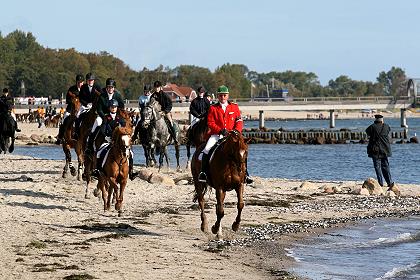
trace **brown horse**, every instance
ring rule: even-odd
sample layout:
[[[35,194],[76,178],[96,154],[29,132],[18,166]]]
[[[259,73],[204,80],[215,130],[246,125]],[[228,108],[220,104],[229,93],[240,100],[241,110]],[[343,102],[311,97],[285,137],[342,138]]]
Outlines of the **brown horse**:
[[[84,161],[84,179],[86,182],[85,197],[89,197],[89,187],[92,180],[91,179],[91,173],[96,163],[97,158],[96,155],[97,152],[101,146],[105,141],[105,135],[102,133],[98,133],[94,143],[95,148],[95,152],[92,157],[90,156],[85,156]],[[133,125],[132,124],[131,120],[130,113],[125,110],[118,108],[117,114],[126,121],[126,127],[127,127],[132,130]],[[96,188],[94,193],[96,197],[97,196],[100,189]]]
[[[79,97],[71,93],[69,93],[71,98],[71,102],[73,103],[73,109],[69,116],[65,119],[63,124],[64,128],[64,132],[62,144],[63,151],[65,155],[65,159],[66,161],[65,165],[63,169],[62,177],[65,178],[67,177],[68,169],[70,168],[71,175],[74,176],[76,175],[76,170],[72,163],[71,154],[71,149],[74,147],[78,160],[79,171],[81,167],[83,162],[81,160],[80,151],[77,146],[77,141],[72,138],[74,127],[73,125],[76,118],[76,114],[80,107],[80,102]],[[79,179],[80,174],[78,174]]]
[[[210,160],[208,176],[209,180],[209,185],[215,189],[217,204],[216,209],[217,219],[215,223],[212,227],[212,231],[218,239],[222,239],[222,233],[221,220],[224,215],[224,199],[227,191],[235,190],[237,194],[237,207],[238,211],[235,222],[232,225],[232,230],[237,231],[239,227],[241,219],[241,213],[244,205],[243,198],[244,182],[246,175],[246,161],[248,153],[248,147],[242,135],[238,131],[233,130],[224,138],[222,142],[215,150]],[[207,219],[204,211],[205,207],[205,201],[204,196],[207,191],[208,185],[198,181],[198,177],[201,167],[201,161],[197,158],[205,146],[204,144],[197,148],[194,154],[191,168],[195,189],[194,201],[198,201],[201,211],[201,230],[207,233],[208,229]]]
[[[197,148],[206,141],[207,131],[208,133],[207,114],[206,116],[202,118],[194,125],[189,127],[187,131],[187,140],[186,144],[187,156],[187,162],[186,169],[190,169],[191,160],[190,162],[191,154],[191,146],[193,146]]]
[[[127,183],[129,168],[129,163],[132,129],[129,125],[125,127],[116,127],[113,133],[111,147],[105,160],[103,171],[99,177],[98,180],[97,188],[102,191],[102,197],[104,204],[104,211],[110,210],[112,193],[114,192],[116,199],[115,209],[118,211],[118,215],[122,216],[122,206],[124,189]]]

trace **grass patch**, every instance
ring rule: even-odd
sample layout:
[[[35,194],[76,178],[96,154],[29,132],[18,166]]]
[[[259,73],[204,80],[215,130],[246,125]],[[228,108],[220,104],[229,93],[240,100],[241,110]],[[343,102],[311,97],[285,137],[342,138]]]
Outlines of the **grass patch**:
[[[25,247],[40,249],[45,249],[47,247],[46,243],[42,241],[41,241],[36,240],[32,241]]]
[[[93,279],[97,279],[97,278],[91,275],[87,274],[74,274],[67,276],[62,279],[69,280],[84,280]]]
[[[112,239],[120,239],[128,237],[131,237],[127,234],[123,233],[112,233],[114,234],[110,234],[99,237],[91,238],[85,241],[88,242],[111,242]]]
[[[246,200],[245,204],[249,206],[257,206],[276,207],[281,207],[288,208],[291,206],[289,202],[285,200],[266,200],[248,199],[250,200]]]

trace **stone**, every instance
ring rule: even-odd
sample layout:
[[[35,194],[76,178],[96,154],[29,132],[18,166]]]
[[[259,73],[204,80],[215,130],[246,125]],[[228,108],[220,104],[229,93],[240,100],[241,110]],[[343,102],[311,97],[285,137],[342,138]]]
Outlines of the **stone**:
[[[333,186],[332,189],[334,193],[342,193],[343,191],[343,189],[339,186]]]
[[[392,191],[386,191],[385,195],[386,197],[390,197],[393,198],[394,196],[394,199],[397,195]]]
[[[398,186],[394,184],[390,187],[389,187],[387,191],[391,191],[397,196],[401,196],[401,193],[398,187],[396,187]]]
[[[166,186],[174,186],[175,184],[174,180],[171,178],[162,174],[153,173],[151,177],[150,178],[149,183],[156,184],[158,184]]]
[[[417,143],[415,144],[419,143],[418,140],[418,139],[415,135],[414,137],[411,137],[409,141],[411,143]]]
[[[366,188],[360,188],[360,190],[359,195],[368,196],[370,195],[370,193],[368,189]]]
[[[180,180],[175,184],[178,185],[188,185],[189,183],[189,181],[187,180]]]
[[[35,143],[39,143],[43,140],[42,139],[39,135],[34,134],[33,133],[30,137],[32,141],[37,142]]]
[[[335,187],[328,186],[324,186],[324,193],[330,194],[334,194],[335,193],[334,188]]]
[[[295,187],[294,190],[314,190],[318,188],[313,183],[306,181],[304,181],[299,187]]]
[[[362,190],[364,188],[368,190],[371,195],[383,195],[384,193],[382,188],[376,180],[372,178],[369,178],[365,180],[362,186]]]

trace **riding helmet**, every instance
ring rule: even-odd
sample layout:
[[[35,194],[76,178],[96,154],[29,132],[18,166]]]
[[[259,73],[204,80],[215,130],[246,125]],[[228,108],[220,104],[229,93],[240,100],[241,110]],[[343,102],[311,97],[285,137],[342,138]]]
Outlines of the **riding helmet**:
[[[90,72],[86,74],[86,81],[91,80],[95,80],[95,75],[92,73]]]
[[[107,78],[106,81],[106,86],[111,86],[116,87],[116,83],[114,79],[110,78]]]
[[[117,100],[116,99],[113,99],[109,100],[109,107],[118,107],[118,105],[119,105]]]
[[[152,90],[152,86],[149,84],[145,84],[144,87],[144,91],[151,91]]]
[[[217,91],[219,95],[220,94],[229,94],[229,90],[227,86],[223,85],[221,86],[219,86]]]
[[[161,87],[162,85],[163,84],[159,81],[155,81],[153,85],[154,88]]]
[[[84,79],[82,75],[78,74],[77,76],[76,74],[76,82],[80,82],[85,80]]]
[[[204,87],[203,86],[199,86],[201,87],[198,87],[197,92],[200,93],[205,93],[206,92]]]

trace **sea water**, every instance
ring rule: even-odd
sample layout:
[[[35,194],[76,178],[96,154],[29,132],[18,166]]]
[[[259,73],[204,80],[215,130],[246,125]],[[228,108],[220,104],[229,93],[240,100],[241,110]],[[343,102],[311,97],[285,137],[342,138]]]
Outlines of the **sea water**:
[[[340,229],[330,231],[317,237],[301,241],[287,249],[289,255],[297,261],[297,266],[291,270],[297,275],[311,279],[335,279],[339,280],[360,279],[420,279],[420,217],[411,217],[404,219],[392,219],[370,220]]]

